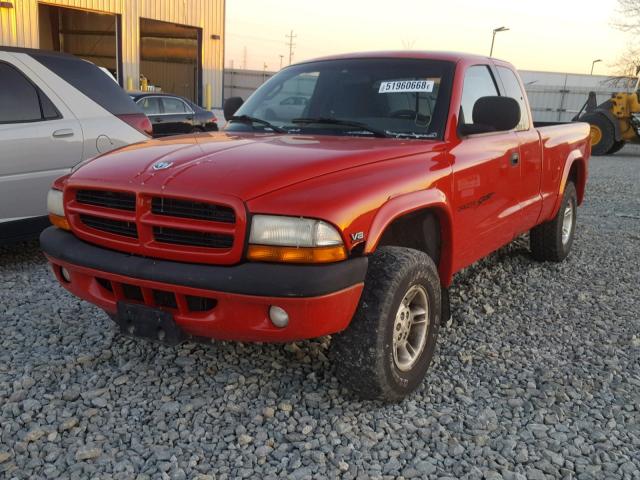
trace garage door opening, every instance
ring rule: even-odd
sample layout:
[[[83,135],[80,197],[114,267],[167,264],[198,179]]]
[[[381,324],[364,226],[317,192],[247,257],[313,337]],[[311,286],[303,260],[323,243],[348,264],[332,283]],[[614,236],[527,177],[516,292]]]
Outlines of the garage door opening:
[[[108,70],[114,78],[122,85],[120,77],[121,67],[119,49],[119,39],[120,19],[119,15],[98,13],[76,9],[39,4],[39,36],[41,49],[57,51],[69,53],[92,62],[98,66]]]
[[[201,73],[201,29],[142,18],[140,22],[140,63],[141,85],[143,90],[158,91],[180,95],[198,104],[202,104]]]

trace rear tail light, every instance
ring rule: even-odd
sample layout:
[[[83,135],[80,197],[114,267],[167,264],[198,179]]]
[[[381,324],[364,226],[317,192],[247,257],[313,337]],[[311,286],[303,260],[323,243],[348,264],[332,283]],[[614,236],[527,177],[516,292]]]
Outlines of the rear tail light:
[[[123,114],[116,116],[121,120],[142,133],[146,135],[151,137],[153,132],[152,125],[150,121],[147,116],[142,113],[136,113],[132,114]]]

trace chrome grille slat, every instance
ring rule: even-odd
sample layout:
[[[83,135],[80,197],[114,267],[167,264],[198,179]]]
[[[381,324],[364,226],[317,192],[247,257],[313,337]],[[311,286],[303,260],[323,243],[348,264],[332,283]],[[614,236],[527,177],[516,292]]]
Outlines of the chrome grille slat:
[[[235,223],[236,219],[234,210],[228,207],[204,202],[184,200],[164,197],[154,197],[152,200],[152,213],[158,215],[205,220],[227,223]]]
[[[91,228],[102,231],[131,238],[138,238],[137,226],[134,222],[130,222],[105,218],[91,215],[81,214],[80,219],[82,223]]]
[[[193,246],[213,248],[231,248],[233,244],[233,236],[229,235],[197,231],[192,231],[180,229],[163,227],[153,227],[154,238],[158,242],[172,244]]]

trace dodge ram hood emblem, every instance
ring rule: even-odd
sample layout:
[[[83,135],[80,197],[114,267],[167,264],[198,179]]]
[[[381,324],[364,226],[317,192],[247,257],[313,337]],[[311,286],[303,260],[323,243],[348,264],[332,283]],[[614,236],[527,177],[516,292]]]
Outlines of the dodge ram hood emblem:
[[[173,165],[173,162],[161,161],[159,161],[152,165],[153,170],[163,170],[169,168]]]

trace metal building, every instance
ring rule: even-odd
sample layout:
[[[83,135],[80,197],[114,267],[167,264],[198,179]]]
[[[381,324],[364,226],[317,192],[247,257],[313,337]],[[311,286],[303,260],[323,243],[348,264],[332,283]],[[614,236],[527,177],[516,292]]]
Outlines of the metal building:
[[[596,94],[598,103],[606,101],[613,93],[623,91],[631,91],[635,88],[636,78],[628,77],[616,77],[592,75],[559,73],[551,72],[527,71],[519,70],[531,105],[534,121],[545,122],[569,122],[581,108],[587,99],[589,92],[593,90]]]
[[[0,45],[63,51],[86,59],[110,71],[116,80],[127,90],[159,90],[182,95],[208,108],[220,106],[223,100],[223,84],[225,9],[225,0],[9,0],[0,2]]]

